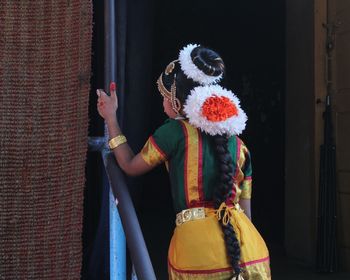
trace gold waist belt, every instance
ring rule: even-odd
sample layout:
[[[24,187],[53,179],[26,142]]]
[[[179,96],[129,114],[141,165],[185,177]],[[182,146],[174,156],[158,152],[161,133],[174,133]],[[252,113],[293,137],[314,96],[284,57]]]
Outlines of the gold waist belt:
[[[183,210],[176,215],[176,225],[178,226],[186,222],[194,220],[202,219],[206,217],[206,212],[205,207],[199,207],[195,208],[191,208]],[[242,208],[240,207],[239,203],[233,203],[233,205],[227,206],[225,202],[223,202],[218,209],[214,212],[217,217],[218,221],[223,220],[224,225],[225,224],[229,223],[230,220],[232,216],[232,211],[244,212]]]
[[[178,226],[186,222],[194,220],[202,219],[206,217],[205,212],[205,208],[203,207],[198,207],[196,208],[191,208],[183,210],[176,215],[176,225]]]

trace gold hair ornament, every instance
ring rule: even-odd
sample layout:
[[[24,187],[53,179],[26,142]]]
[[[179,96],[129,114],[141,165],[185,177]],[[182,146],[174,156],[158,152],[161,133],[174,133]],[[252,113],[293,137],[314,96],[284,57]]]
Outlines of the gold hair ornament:
[[[166,75],[169,75],[174,70],[175,66],[175,62],[179,61],[177,60],[173,60],[175,61],[170,62],[167,66],[164,72],[165,72]]]
[[[171,98],[171,92],[169,92],[166,88],[163,83],[162,76],[163,78],[163,72],[158,79],[157,82],[158,89],[161,95],[166,98],[170,100]]]
[[[179,100],[176,96],[176,75],[174,75],[174,80],[171,86],[171,90],[169,92],[166,88],[163,83],[163,72],[158,79],[157,82],[158,89],[161,95],[171,101],[172,109],[177,113],[175,114],[179,114],[181,108],[181,104]],[[171,74],[175,67],[175,62],[179,61],[177,60],[173,60],[175,61],[170,62],[165,69],[164,73],[167,75]]]
[[[172,105],[172,109],[176,112],[177,115],[179,115],[179,112],[181,108],[181,104],[179,100],[176,96],[176,85],[175,81],[176,79],[176,75],[174,75],[174,81],[172,85],[171,86],[171,98],[170,100]]]

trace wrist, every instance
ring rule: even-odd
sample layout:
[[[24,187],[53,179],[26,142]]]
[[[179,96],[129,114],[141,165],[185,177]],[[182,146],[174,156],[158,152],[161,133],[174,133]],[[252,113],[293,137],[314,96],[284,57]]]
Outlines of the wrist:
[[[108,130],[108,132],[110,139],[122,133],[119,126],[118,121],[116,116],[112,116],[111,118],[106,118],[105,120]]]
[[[117,116],[115,115],[111,115],[113,116],[109,116],[105,118],[105,123],[106,121],[107,125],[115,125],[117,122]]]

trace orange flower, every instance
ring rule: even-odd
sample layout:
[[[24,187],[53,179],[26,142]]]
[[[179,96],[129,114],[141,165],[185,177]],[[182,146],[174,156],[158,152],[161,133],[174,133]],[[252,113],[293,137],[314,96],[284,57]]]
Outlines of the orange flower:
[[[238,114],[238,110],[236,106],[229,98],[221,96],[221,97],[214,95],[206,99],[202,106],[202,115],[204,116],[210,121],[216,122],[223,121],[233,116],[237,116]]]

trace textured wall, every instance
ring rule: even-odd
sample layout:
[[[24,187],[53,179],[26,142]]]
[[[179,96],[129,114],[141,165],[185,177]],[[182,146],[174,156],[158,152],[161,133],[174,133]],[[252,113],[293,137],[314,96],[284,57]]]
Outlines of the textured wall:
[[[88,106],[91,50],[92,9],[90,0],[21,1],[1,0],[0,9],[0,244],[0,279],[80,279],[82,247],[81,239],[84,178],[84,169],[87,147]]]

